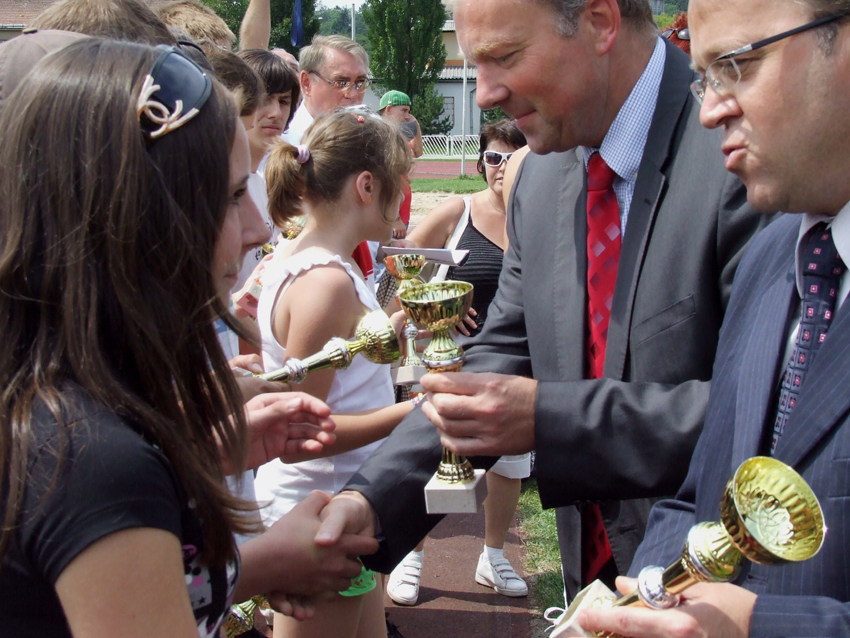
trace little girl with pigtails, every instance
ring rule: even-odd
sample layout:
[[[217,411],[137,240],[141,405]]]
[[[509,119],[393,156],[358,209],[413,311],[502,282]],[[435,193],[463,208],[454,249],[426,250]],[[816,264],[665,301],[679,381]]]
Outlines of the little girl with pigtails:
[[[261,334],[265,370],[279,369],[288,357],[304,358],[320,350],[331,337],[352,338],[361,316],[380,307],[372,289],[366,285],[362,272],[350,257],[357,245],[366,240],[389,242],[412,159],[401,132],[361,105],[316,119],[297,148],[282,141],[272,149],[265,167],[269,193],[269,213],[278,228],[296,216],[307,214],[305,228],[295,240],[280,245],[264,268],[257,318]],[[297,388],[329,403],[336,423],[336,442],[317,457],[305,457],[302,462],[287,465],[275,460],[259,469],[255,485],[265,524],[270,525],[315,489],[337,493],[413,406],[409,402],[396,405],[389,366],[377,364],[356,356],[348,369],[314,372]],[[274,625],[274,638],[377,638],[386,636],[382,586],[376,586],[376,574],[365,569],[349,589],[329,601],[318,601],[314,618],[302,622],[276,614]]]

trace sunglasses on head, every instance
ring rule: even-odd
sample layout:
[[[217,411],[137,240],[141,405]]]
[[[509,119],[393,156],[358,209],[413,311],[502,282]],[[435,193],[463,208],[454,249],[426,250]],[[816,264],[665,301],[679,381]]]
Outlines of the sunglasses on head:
[[[485,151],[483,157],[485,164],[492,167],[499,167],[503,162],[507,162],[513,154],[514,152],[504,153],[493,151]]]

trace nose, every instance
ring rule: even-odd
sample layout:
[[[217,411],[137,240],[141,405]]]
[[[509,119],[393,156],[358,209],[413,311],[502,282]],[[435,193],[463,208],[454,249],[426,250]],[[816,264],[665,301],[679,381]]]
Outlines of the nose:
[[[256,204],[250,195],[246,199],[245,203],[240,209],[240,219],[242,231],[243,254],[268,242],[271,237],[271,233]]]
[[[499,81],[499,73],[494,69],[491,70],[487,64],[479,64],[477,68],[476,89],[476,98],[478,106],[483,110],[491,109],[505,102],[510,95],[510,90]]]
[[[723,125],[724,121],[731,117],[736,117],[742,115],[742,110],[733,92],[725,96],[717,93],[712,87],[708,86],[705,91],[704,97],[700,109],[700,121],[703,126],[710,129],[716,128]]]

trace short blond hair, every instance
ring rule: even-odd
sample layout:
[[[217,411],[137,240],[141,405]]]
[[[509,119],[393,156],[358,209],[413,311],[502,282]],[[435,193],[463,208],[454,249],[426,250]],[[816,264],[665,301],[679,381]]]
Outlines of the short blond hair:
[[[236,36],[221,17],[208,7],[195,0],[172,0],[153,8],[155,13],[168,27],[176,27],[186,32],[194,42],[202,46],[211,45],[228,50],[232,49]]]
[[[299,59],[300,70],[310,73],[321,73],[325,58],[325,49],[330,48],[349,53],[362,63],[367,74],[369,67],[369,56],[365,49],[358,43],[347,37],[339,35],[332,35],[328,36],[316,35],[309,45],[300,50]]]

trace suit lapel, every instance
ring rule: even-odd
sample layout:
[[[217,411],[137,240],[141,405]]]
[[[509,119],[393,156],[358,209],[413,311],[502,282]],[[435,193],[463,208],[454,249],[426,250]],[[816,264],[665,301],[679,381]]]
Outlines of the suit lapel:
[[[554,346],[558,348],[559,379],[582,379],[585,372],[585,357],[575,357],[576,353],[585,353],[586,295],[587,259],[586,252],[586,194],[583,175],[574,173],[583,170],[583,155],[580,149],[563,154],[565,165],[559,167],[557,199],[551,219],[554,226],[548,224],[537,224],[548,237],[542,237],[538,246],[549,246],[550,237],[554,237],[554,248],[549,255],[551,261],[552,291],[552,323],[555,334]]]
[[[792,257],[784,262],[775,280],[764,292],[756,311],[746,318],[750,326],[743,327],[746,331],[746,338],[740,340],[738,356],[740,360],[736,404],[732,467],[738,467],[744,460],[759,454],[767,419],[771,418],[776,398],[775,391],[779,380],[780,366],[785,364],[782,354],[785,352],[789,314],[796,299],[796,288],[794,280],[794,261]],[[756,289],[750,294],[759,294]]]
[[[832,430],[850,407],[850,320],[850,308],[846,301],[839,310],[825,340],[814,359],[813,363],[806,375],[798,402],[777,445],[775,457],[792,466],[799,464],[818,442]]]
[[[606,348],[605,367],[605,376],[617,379],[624,379],[634,299],[641,267],[650,237],[654,219],[663,195],[666,177],[663,171],[669,156],[674,133],[688,99],[689,83],[693,75],[686,60],[679,50],[668,43],[665,65],[653,119],[644,150],[629,211],[628,220],[620,257]]]

